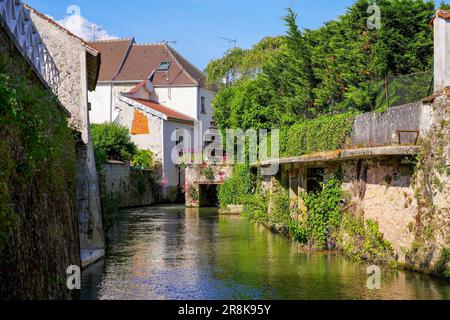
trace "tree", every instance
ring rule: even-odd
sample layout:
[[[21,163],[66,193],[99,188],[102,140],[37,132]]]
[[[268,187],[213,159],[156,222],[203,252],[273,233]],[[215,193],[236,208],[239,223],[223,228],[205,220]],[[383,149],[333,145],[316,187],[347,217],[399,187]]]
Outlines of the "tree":
[[[266,38],[249,50],[235,48],[221,59],[212,61],[206,70],[211,81],[219,81],[229,74],[232,81],[226,87],[222,86],[213,103],[216,121],[220,128],[256,128],[287,127],[299,121],[316,117],[321,115],[342,113],[350,111],[371,111],[379,107],[379,94],[384,91],[385,78],[389,75],[394,77],[432,70],[433,55],[433,33],[429,23],[435,9],[434,1],[423,0],[378,0],[382,15],[380,29],[369,30],[367,26],[369,1],[365,0],[357,0],[344,15],[316,30],[302,30],[298,28],[296,15],[290,8],[285,18],[287,32],[285,36],[274,38]]]
[[[130,161],[137,152],[137,146],[132,142],[127,128],[113,123],[107,123],[103,124],[95,124],[91,126],[92,138],[96,160],[100,164],[104,163],[108,160]]]

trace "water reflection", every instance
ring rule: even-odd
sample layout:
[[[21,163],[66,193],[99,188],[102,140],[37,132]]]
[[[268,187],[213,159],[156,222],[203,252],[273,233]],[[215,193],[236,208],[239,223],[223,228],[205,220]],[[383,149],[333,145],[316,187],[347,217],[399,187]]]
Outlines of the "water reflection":
[[[238,217],[220,217],[214,209],[186,209],[182,207],[157,207],[126,211],[124,221],[109,235],[110,243],[105,261],[91,267],[83,273],[82,299],[362,299],[450,299],[450,286],[445,282],[438,281],[422,275],[404,272],[392,273],[384,270],[381,290],[371,291],[366,288],[367,275],[365,266],[353,263],[338,254],[321,254],[303,253],[298,245],[285,238],[268,232],[264,227],[249,223]]]

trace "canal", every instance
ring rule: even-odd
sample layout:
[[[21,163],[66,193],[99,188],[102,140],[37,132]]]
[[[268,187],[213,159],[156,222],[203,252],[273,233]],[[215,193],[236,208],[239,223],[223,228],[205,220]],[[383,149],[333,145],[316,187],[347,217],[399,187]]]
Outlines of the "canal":
[[[239,217],[219,216],[216,209],[186,209],[182,207],[152,207],[124,211],[124,220],[109,234],[109,245],[105,260],[85,270],[83,276],[81,298],[86,300],[101,299],[152,300],[167,299],[171,300],[216,299],[441,299],[450,299],[450,286],[447,282],[441,281],[417,273],[383,271],[381,290],[367,290],[367,266],[351,262],[339,254],[303,253],[297,244],[281,236],[273,234],[261,226],[250,223]]]

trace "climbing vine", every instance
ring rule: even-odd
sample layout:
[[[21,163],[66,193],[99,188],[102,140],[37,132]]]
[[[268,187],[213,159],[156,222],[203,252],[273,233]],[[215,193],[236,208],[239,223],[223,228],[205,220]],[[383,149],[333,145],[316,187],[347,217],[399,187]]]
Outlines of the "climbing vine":
[[[284,156],[289,157],[299,156],[320,151],[331,151],[343,148],[352,131],[355,113],[347,113],[338,115],[324,116],[311,120],[300,121],[286,130],[284,139],[281,139],[282,143],[281,149]]]

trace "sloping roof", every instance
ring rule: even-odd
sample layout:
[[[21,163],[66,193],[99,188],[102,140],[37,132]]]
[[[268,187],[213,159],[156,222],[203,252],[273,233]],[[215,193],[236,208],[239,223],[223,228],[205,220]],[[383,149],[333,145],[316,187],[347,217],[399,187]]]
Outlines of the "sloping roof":
[[[40,12],[26,4],[23,6],[33,14],[54,26],[69,36],[79,40],[81,44],[85,47],[88,54],[87,59],[88,83],[88,87],[89,91],[94,91],[96,87],[99,78],[101,59],[101,55],[100,51],[93,47],[87,42],[81,38],[77,36],[44,14]]]
[[[98,50],[102,53],[102,63],[100,71],[99,81],[111,81],[117,76],[120,71],[131,48],[135,40],[131,38],[132,39],[128,39],[108,40],[104,41],[90,42],[90,45]]]
[[[193,123],[195,122],[195,119],[189,116],[169,108],[161,105],[156,102],[152,101],[139,99],[130,97],[127,97],[130,99],[144,106],[152,109],[167,116],[168,120],[178,120],[186,122]]]
[[[118,41],[110,41],[108,42],[93,42],[90,44],[102,52],[103,59],[102,68],[100,81],[139,82],[147,79],[152,72],[156,70],[152,83],[156,86],[203,86],[205,83],[205,75],[167,44],[163,43],[155,44],[141,44],[131,43],[129,50],[121,66],[117,68],[118,56],[123,56],[124,48],[126,43]],[[171,62],[168,71],[156,71],[162,62]],[[115,76],[112,76],[113,70],[121,69]]]

